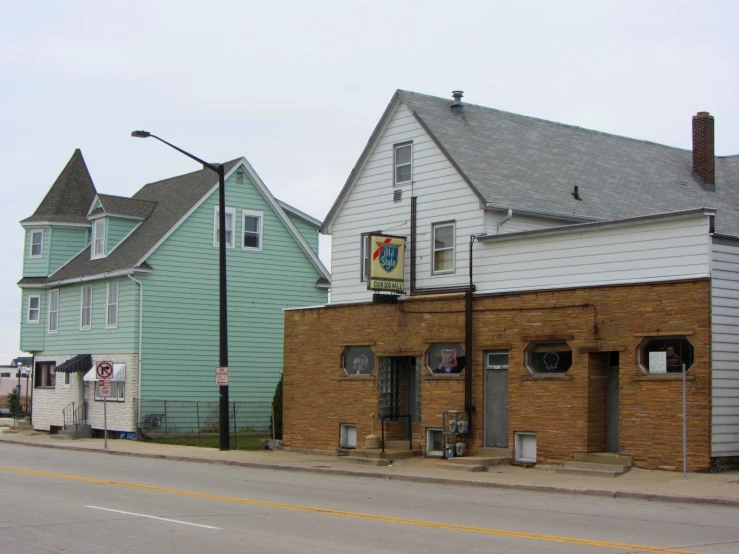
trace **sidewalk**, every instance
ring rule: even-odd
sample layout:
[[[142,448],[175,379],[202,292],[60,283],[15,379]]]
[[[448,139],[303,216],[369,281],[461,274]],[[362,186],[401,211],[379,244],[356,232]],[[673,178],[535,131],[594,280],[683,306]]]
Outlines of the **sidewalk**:
[[[712,474],[688,474],[687,480],[683,480],[682,473],[646,470],[634,468],[620,477],[606,478],[564,475],[556,474],[553,467],[525,468],[507,465],[490,467],[484,472],[459,472],[444,468],[445,460],[418,457],[395,461],[391,466],[379,467],[361,464],[344,457],[286,451],[222,451],[205,448],[158,444],[129,440],[109,439],[109,450],[103,450],[103,439],[58,440],[44,434],[25,432],[18,434],[1,434],[4,427],[0,427],[0,449],[15,446],[27,446],[65,449],[113,455],[124,455],[206,463],[217,463],[243,467],[298,471],[408,481],[577,494],[664,501],[706,503],[739,507],[739,470]]]

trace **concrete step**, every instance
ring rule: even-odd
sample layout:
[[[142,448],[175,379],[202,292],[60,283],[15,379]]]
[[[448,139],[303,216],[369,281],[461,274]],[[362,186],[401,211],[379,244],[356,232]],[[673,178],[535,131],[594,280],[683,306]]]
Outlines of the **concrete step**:
[[[574,469],[562,467],[556,469],[556,474],[575,475],[587,476],[600,477],[616,477],[623,474],[623,472],[611,472],[599,470],[585,469]]]
[[[411,451],[407,450],[387,450],[383,454],[380,449],[357,449],[350,451],[349,458],[369,458],[389,460],[391,461],[401,459],[411,458],[419,455],[419,452],[415,450]]]
[[[390,465],[390,460],[386,459],[357,457],[349,456],[336,458],[343,462],[348,462],[358,464],[374,466],[382,467],[386,467]]]
[[[481,464],[464,464],[452,462],[448,462],[437,466],[440,468],[459,471],[474,472],[481,472],[486,471],[486,466]],[[458,458],[461,460],[465,458]]]
[[[50,435],[50,438],[56,440],[73,440],[72,436],[68,434],[64,434],[60,432],[56,434]]]
[[[410,445],[409,440],[389,440],[385,439],[385,450],[408,450]],[[418,445],[414,443],[412,450],[418,450]]]
[[[466,465],[480,465],[485,466],[509,464],[512,458],[508,457],[466,456],[468,457],[455,457],[449,459],[449,463],[452,463]]]
[[[619,474],[623,474],[631,468],[626,466],[613,464],[593,463],[587,462],[576,462],[567,462],[564,464],[564,468],[569,469],[584,469],[594,471],[615,472]]]
[[[487,457],[493,457],[512,458],[513,454],[512,449],[507,448],[485,447],[478,447],[476,456]]]
[[[633,458],[630,456],[623,455],[616,453],[611,453],[603,452],[601,453],[575,453],[573,459],[578,462],[600,463],[616,465],[621,465],[627,467],[633,467]]]

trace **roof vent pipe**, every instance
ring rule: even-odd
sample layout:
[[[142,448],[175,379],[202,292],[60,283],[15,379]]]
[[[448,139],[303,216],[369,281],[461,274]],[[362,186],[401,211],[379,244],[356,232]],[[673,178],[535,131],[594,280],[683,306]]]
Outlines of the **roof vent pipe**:
[[[454,100],[450,108],[457,114],[462,113],[463,106],[461,100],[463,96],[463,91],[456,90],[452,92],[452,96]]]
[[[702,180],[705,185],[715,185],[715,165],[714,142],[714,118],[707,112],[699,112],[692,118],[693,128],[693,170]]]

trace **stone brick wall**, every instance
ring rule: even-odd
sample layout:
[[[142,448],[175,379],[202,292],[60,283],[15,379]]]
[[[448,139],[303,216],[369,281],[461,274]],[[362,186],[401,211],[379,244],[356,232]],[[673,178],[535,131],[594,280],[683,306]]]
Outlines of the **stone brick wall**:
[[[472,455],[483,442],[483,352],[502,349],[509,350],[509,445],[513,448],[515,432],[536,432],[538,462],[558,463],[571,459],[574,452],[605,450],[604,373],[607,367],[607,352],[620,352],[620,452],[634,457],[637,466],[653,468],[681,468],[681,383],[678,375],[646,376],[637,366],[637,347],[645,336],[686,335],[695,348],[695,362],[688,381],[689,469],[698,470],[710,468],[710,284],[709,280],[615,286],[478,297],[474,301],[473,351],[467,362],[472,364],[473,431],[466,444]],[[424,356],[432,342],[456,342],[464,345],[464,301],[461,295],[410,297],[395,305],[361,304],[286,311],[285,315],[284,444],[291,447],[333,450],[339,446],[339,423],[357,423],[357,447],[362,447],[378,405],[378,363],[369,377],[347,377],[341,368],[341,355],[346,345],[371,345],[377,356]],[[424,448],[426,428],[441,428],[443,410],[464,410],[464,375],[433,375],[425,369],[421,393],[421,421],[413,426],[414,444]],[[536,340],[564,340],[571,346],[573,363],[566,375],[532,375],[525,367],[525,348]]]

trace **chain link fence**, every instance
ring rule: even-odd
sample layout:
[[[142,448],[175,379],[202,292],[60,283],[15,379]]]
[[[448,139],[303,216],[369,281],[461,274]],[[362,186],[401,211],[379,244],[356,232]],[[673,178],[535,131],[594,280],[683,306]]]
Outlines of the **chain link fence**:
[[[219,435],[219,401],[191,401],[157,400],[146,399],[141,401],[141,420],[138,427],[149,437],[174,437]],[[240,402],[229,402],[229,431],[232,441],[237,445],[239,436],[262,435],[271,435],[273,418],[272,403]]]

